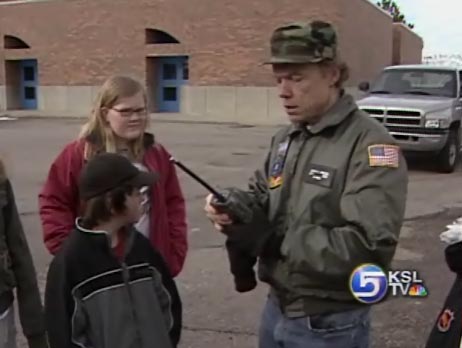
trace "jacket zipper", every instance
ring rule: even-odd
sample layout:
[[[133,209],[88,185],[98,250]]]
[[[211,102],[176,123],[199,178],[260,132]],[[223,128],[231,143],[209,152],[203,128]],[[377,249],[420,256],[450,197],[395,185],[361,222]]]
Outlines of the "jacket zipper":
[[[141,348],[142,346],[142,342],[138,319],[136,311],[134,305],[134,300],[132,291],[130,283],[130,276],[129,271],[127,265],[124,260],[121,264],[122,268],[122,273],[124,284],[127,290],[129,298],[131,313],[132,311],[132,316],[135,324],[136,338],[137,344],[136,346]]]
[[[121,266],[122,270],[122,276],[125,288],[127,292],[129,299],[129,303],[133,321],[134,321],[135,327],[136,343],[136,347],[143,347],[142,335],[141,335],[138,317],[135,309],[134,302],[134,298],[130,283],[130,272],[126,263],[126,257],[130,248],[131,239],[127,237],[125,248],[123,255],[123,259],[121,262],[119,259],[114,253],[113,249],[109,246],[110,251],[113,256]]]
[[[302,140],[300,146],[297,150],[297,154],[296,155],[295,160],[291,168],[290,176],[291,178],[288,189],[289,195],[289,205],[287,217],[289,218],[295,209],[294,204],[292,197],[291,197],[294,189],[293,184],[293,180],[296,173],[297,167],[298,167],[301,155],[306,145],[309,140],[313,139],[314,143],[310,152],[307,157],[306,161],[302,164],[305,165],[310,164],[315,154],[320,143],[320,139],[319,136],[316,138],[312,135],[306,136]],[[286,228],[289,229],[289,221],[287,221]],[[302,175],[302,180],[304,178]]]

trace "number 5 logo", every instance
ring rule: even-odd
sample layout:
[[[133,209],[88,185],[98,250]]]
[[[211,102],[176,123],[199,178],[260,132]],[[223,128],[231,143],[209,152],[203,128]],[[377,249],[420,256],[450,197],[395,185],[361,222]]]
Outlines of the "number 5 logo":
[[[367,272],[362,272],[359,274],[360,278],[360,287],[362,288],[366,288],[368,284],[372,285],[372,290],[370,291],[361,291],[361,297],[373,297],[377,295],[380,291],[381,284],[380,282],[380,278],[384,276],[383,272],[375,271],[377,272],[370,272],[365,271]]]
[[[387,293],[388,283],[386,274],[379,266],[372,264],[364,264],[356,268],[352,273],[350,279],[350,289],[353,296],[359,301],[365,303],[375,303],[380,301]]]

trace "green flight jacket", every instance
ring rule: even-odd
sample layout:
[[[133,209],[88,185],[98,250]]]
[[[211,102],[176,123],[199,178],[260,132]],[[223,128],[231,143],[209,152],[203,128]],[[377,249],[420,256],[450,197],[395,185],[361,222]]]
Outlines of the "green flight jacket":
[[[357,308],[363,304],[355,300],[349,289],[349,278],[355,268],[364,263],[374,263],[388,270],[396,249],[404,217],[407,193],[408,175],[405,159],[392,137],[383,126],[358,109],[353,98],[348,95],[342,95],[337,103],[312,127],[291,125],[281,130],[272,138],[271,147],[263,169],[256,172],[250,183],[247,199],[252,200],[254,211],[260,210],[268,221],[255,223],[244,233],[236,234],[236,238],[242,238],[248,255],[259,256],[259,278],[269,284],[287,315],[295,317]],[[276,250],[264,250],[263,243],[277,245]]]

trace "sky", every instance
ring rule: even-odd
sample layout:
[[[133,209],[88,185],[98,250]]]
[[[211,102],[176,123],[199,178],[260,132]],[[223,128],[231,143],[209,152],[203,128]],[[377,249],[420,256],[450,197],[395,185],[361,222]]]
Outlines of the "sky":
[[[424,55],[431,54],[462,54],[462,0],[395,0],[402,12],[410,23],[415,23],[414,31],[424,39]]]

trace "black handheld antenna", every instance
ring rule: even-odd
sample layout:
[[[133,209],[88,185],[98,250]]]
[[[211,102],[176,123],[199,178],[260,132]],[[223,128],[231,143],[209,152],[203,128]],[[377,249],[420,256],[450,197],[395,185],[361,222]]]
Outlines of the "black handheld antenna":
[[[198,182],[214,195],[218,201],[223,203],[227,200],[226,199],[223,195],[216,190],[209,184],[192,171],[179,161],[172,157],[170,157],[170,161],[172,162],[180,168],[190,176]]]

